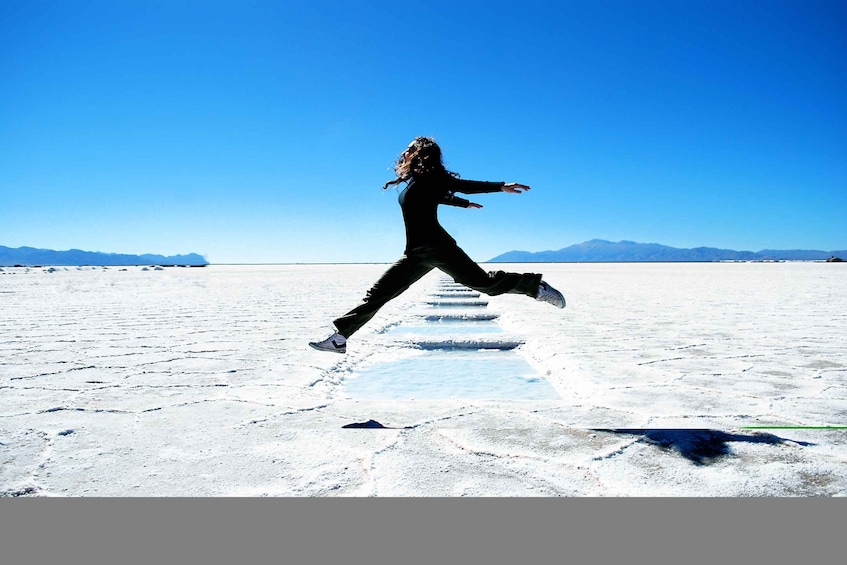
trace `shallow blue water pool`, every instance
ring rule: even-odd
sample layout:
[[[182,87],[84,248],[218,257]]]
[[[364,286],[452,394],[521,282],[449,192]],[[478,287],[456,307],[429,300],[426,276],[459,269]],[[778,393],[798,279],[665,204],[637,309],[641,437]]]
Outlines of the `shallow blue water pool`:
[[[458,350],[435,350],[413,357],[372,366],[355,373],[344,381],[344,391],[354,399],[408,400],[461,398],[466,399],[492,399],[537,400],[558,399],[559,395],[548,381],[518,355],[511,351],[485,350],[476,351]]]

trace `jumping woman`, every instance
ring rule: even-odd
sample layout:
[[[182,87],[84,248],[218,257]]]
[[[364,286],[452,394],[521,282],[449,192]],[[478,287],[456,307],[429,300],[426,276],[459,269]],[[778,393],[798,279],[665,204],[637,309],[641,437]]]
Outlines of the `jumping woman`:
[[[309,342],[310,346],[318,350],[346,353],[346,341],[378,312],[382,306],[402,293],[436,267],[453,278],[455,282],[492,296],[508,293],[519,293],[564,308],[566,300],[561,293],[542,280],[542,275],[530,273],[519,274],[500,271],[487,273],[462,251],[454,240],[437,221],[437,206],[442,204],[466,208],[483,208],[480,204],[455,196],[455,193],[472,194],[503,192],[518,194],[531,188],[523,184],[461,180],[458,175],[445,169],[440,148],[431,137],[417,137],[400,156],[395,167],[396,179],[385,184],[384,189],[405,182],[406,186],[399,196],[406,232],[406,245],[404,255],[388,269],[367,293],[362,304],[333,321],[336,331],[321,342]]]

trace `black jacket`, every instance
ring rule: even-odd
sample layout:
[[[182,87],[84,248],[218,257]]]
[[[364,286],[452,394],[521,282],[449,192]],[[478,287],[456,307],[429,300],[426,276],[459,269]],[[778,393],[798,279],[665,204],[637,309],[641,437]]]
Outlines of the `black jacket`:
[[[501,191],[504,183],[464,180],[445,174],[430,174],[412,178],[405,189],[401,192],[398,199],[403,213],[406,235],[406,253],[421,247],[437,247],[445,245],[455,245],[455,241],[437,221],[437,207],[441,204],[467,208],[471,204],[468,200],[455,196],[456,192],[467,194],[492,193]]]

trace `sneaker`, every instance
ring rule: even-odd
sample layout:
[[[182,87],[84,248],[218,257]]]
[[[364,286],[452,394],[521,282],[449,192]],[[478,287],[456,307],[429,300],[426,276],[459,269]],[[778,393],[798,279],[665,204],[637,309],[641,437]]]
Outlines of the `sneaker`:
[[[319,342],[309,342],[309,345],[313,348],[320,351],[327,351],[341,353],[346,353],[346,338],[336,332],[334,333],[324,340]]]
[[[536,299],[537,300],[549,303],[559,308],[563,308],[567,305],[565,299],[561,292],[560,292],[544,281],[541,281]]]

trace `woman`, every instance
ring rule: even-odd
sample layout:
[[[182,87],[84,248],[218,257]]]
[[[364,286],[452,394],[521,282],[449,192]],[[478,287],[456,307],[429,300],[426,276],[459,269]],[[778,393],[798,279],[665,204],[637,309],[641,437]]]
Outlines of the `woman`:
[[[405,223],[406,245],[404,256],[388,269],[367,293],[362,304],[334,321],[336,331],[322,342],[310,342],[310,346],[318,350],[346,353],[346,341],[369,320],[388,302],[399,295],[434,268],[438,268],[459,283],[486,294],[521,293],[564,309],[565,300],[561,293],[542,280],[540,274],[526,273],[486,272],[464,253],[437,220],[437,206],[443,204],[466,208],[482,208],[479,204],[455,196],[456,192],[471,194],[505,192],[518,194],[531,188],[517,183],[488,182],[461,180],[457,174],[446,170],[443,164],[441,149],[431,137],[417,137],[400,156],[395,169],[397,178],[387,183],[384,188],[404,182],[408,184],[398,197]]]

